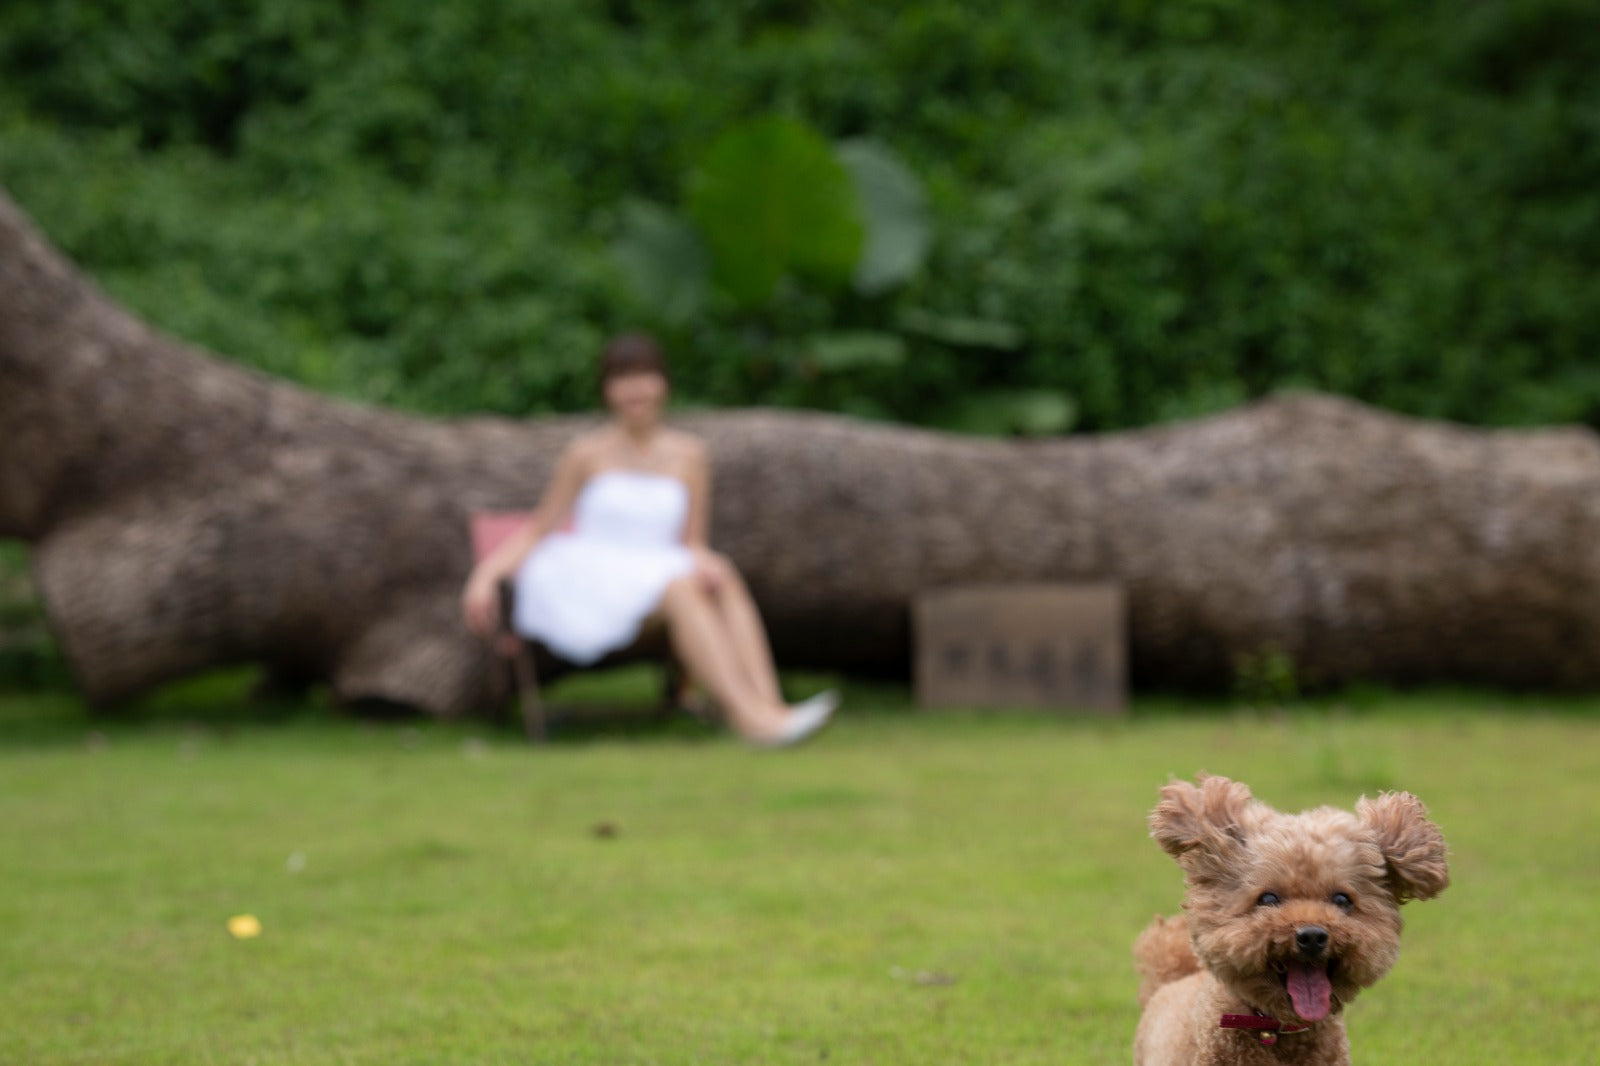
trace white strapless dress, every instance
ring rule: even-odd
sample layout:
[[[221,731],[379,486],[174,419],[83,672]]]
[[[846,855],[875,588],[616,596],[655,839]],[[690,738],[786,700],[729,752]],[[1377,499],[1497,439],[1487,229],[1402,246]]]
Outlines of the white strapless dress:
[[[515,575],[513,626],[520,635],[539,641],[561,658],[584,666],[634,642],[645,618],[657,607],[668,584],[694,569],[693,553],[681,543],[690,505],[687,486],[675,477],[628,470],[607,470],[584,483],[575,502],[571,529],[547,534],[528,555]]]

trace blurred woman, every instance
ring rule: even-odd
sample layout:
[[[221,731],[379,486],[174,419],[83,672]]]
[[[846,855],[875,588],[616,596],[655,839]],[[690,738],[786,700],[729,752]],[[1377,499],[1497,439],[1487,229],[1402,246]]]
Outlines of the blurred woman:
[[[563,452],[533,518],[475,567],[461,595],[467,625],[489,638],[499,627],[497,585],[508,576],[514,581],[512,628],[574,664],[585,665],[633,642],[647,617],[663,616],[674,647],[690,674],[709,691],[739,735],[762,747],[795,744],[823,728],[838,705],[837,694],[828,691],[794,706],[784,704],[765,630],[746,585],[730,562],[708,546],[710,476],[706,447],[699,438],[662,424],[668,389],[667,367],[660,348],[648,335],[628,334],[613,340],[603,352],[600,369],[602,394],[612,417],[604,426],[575,438]]]

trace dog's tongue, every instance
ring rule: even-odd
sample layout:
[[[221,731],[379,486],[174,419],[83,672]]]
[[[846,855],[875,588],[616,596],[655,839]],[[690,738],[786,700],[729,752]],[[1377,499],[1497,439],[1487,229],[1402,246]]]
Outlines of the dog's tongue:
[[[1319,1022],[1330,1013],[1332,992],[1325,965],[1320,966],[1291,961],[1288,965],[1287,978],[1287,989],[1297,1016],[1305,1022]]]

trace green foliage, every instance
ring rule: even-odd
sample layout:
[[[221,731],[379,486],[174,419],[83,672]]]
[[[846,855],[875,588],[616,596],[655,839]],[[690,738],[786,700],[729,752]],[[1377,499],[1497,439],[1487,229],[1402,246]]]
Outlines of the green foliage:
[[[158,324],[246,362],[343,395],[437,412],[564,410],[592,403],[590,359],[606,333],[643,323],[666,333],[689,402],[803,404],[944,425],[1109,429],[1198,414],[1289,386],[1326,388],[1409,412],[1500,424],[1577,420],[1600,424],[1600,104],[1600,13],[1580,0],[1491,0],[1470,6],[1366,0],[1337,9],[1229,0],[856,4],[801,0],[728,4],[702,0],[485,0],[344,5],[305,0],[220,5],[181,0],[0,6],[0,180],[96,278]],[[1053,396],[1054,416],[1015,418],[1019,395]]]
[[[68,679],[66,666],[48,635],[42,609],[34,593],[29,574],[27,554],[20,544],[0,541],[0,690],[37,690],[52,686],[65,687]]]
[[[1254,653],[1240,655],[1234,665],[1234,689],[1236,698],[1247,705],[1277,707],[1294,701],[1299,697],[1300,691],[1298,672],[1291,656],[1276,645],[1266,645]]]
[[[1064,433],[1071,428],[1076,418],[1076,407],[1071,398],[1063,394],[1046,390],[992,390],[977,393],[955,407],[953,413],[945,418],[945,424],[954,429],[977,434],[1003,436],[1046,436]]]
[[[836,300],[848,285],[863,298],[882,297],[913,279],[926,261],[931,232],[923,189],[917,177],[885,146],[860,138],[831,147],[815,129],[795,119],[767,117],[736,125],[719,138],[691,174],[684,218],[657,204],[625,202],[612,250],[644,313],[658,329],[674,336],[680,349],[694,347],[700,319],[716,317],[717,308],[743,331],[749,362],[777,367],[782,375],[765,389],[765,400],[832,407],[871,417],[893,413],[871,401],[871,379],[904,373],[909,344],[882,301],[841,309]],[[708,367],[691,362],[687,379],[705,389]]]
[[[839,161],[849,170],[865,226],[865,244],[852,272],[855,289],[867,296],[880,295],[913,278],[925,263],[932,236],[925,195],[919,179],[891,152],[876,142],[858,138],[838,146]]]
[[[714,280],[741,306],[757,306],[768,301],[781,280],[791,273],[836,286],[850,279],[861,253],[863,229],[855,210],[850,177],[826,143],[812,128],[791,119],[769,118],[733,128],[714,143],[690,182],[686,208],[711,248]]]
[[[686,325],[705,308],[712,271],[703,241],[691,223],[664,207],[643,201],[629,201],[621,209],[618,235],[611,248],[633,292],[665,322],[677,326]]]

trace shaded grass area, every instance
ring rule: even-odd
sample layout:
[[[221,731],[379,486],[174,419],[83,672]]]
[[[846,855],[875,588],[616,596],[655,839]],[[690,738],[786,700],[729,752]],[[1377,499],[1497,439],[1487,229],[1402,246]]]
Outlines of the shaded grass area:
[[[1600,764],[1600,703],[1444,693],[1363,695],[1274,713],[1144,699],[1126,721],[1024,715],[916,714],[894,690],[851,690],[844,718],[814,746],[792,753],[756,754],[690,721],[618,731],[570,721],[548,749],[527,749],[508,727],[348,722],[304,706],[247,709],[235,679],[170,692],[118,721],[90,720],[68,696],[0,696],[0,1030],[0,1061],[35,1063],[1126,1063],[1136,1014],[1129,944],[1150,915],[1177,907],[1180,873],[1145,836],[1144,818],[1162,781],[1203,769],[1242,778],[1276,806],[1349,805],[1360,792],[1402,786],[1424,797],[1452,843],[1454,884],[1440,900],[1412,906],[1401,965],[1349,1011],[1353,1045],[1362,1063],[1583,1062],[1600,1027],[1600,962],[1584,948],[1600,930],[1591,901],[1600,855],[1594,832]],[[558,688],[558,700],[609,702],[648,690],[649,680],[626,676]],[[224,923],[240,912],[260,917],[260,937],[234,941]]]

